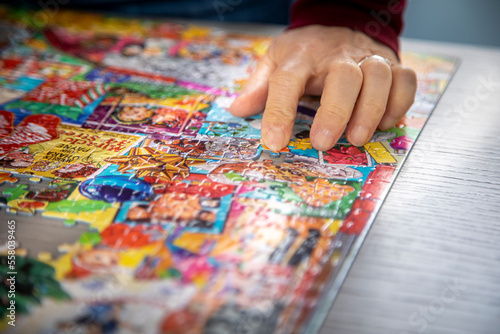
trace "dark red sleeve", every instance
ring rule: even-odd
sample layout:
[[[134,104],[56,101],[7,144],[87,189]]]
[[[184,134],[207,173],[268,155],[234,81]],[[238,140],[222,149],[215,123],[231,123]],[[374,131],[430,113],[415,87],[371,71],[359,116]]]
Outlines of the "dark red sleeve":
[[[330,26],[340,26],[347,27],[361,31],[392,48],[397,54],[399,50],[399,36],[403,27],[403,12],[406,6],[406,0],[297,0],[293,5],[291,11],[291,22],[289,29],[315,24]]]

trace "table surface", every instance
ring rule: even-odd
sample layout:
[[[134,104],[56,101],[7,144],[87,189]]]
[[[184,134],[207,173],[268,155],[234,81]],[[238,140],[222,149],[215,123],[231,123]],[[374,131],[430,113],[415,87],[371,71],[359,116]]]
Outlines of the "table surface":
[[[370,231],[321,329],[320,334],[378,333],[385,334],[431,333],[498,334],[500,330],[500,208],[500,73],[500,49],[421,41],[403,40],[403,50],[461,57],[462,64],[426,125],[402,169]],[[49,243],[55,248],[58,238],[65,241],[76,237],[82,227],[69,231],[48,222],[38,220],[26,225],[26,241],[35,250],[40,247],[46,250]],[[254,25],[230,25],[237,30],[259,33],[275,33],[282,28]]]

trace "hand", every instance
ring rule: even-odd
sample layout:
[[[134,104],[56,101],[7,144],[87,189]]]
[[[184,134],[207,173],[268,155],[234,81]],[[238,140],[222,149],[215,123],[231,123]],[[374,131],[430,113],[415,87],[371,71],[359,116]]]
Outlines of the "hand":
[[[321,95],[321,105],[315,116],[310,133],[311,144],[318,150],[328,150],[336,143],[346,129],[347,141],[356,146],[367,144],[377,127],[383,130],[393,127],[408,110],[413,103],[417,85],[415,72],[399,64],[396,54],[388,47],[361,32],[342,27],[330,27],[314,25],[290,30],[277,37],[248,80],[241,94],[232,104],[230,111],[234,116],[245,117],[264,111],[261,131],[263,143],[271,149],[278,151],[287,145],[291,137],[299,98],[304,94]],[[382,57],[367,57],[377,55]],[[391,65],[384,58],[388,59]]]

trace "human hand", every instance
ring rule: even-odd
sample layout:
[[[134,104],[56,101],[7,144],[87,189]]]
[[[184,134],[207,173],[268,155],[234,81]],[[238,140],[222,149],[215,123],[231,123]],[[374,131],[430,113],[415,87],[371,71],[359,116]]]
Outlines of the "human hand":
[[[347,141],[356,146],[360,146],[367,143],[378,126],[382,131],[391,128],[403,117],[413,103],[417,85],[415,72],[411,69],[400,65],[396,54],[388,47],[361,32],[347,28],[314,25],[289,30],[277,37],[248,80],[239,96],[230,107],[230,111],[234,116],[245,117],[264,111],[261,130],[263,143],[272,150],[278,151],[287,145],[292,133],[299,98],[304,94],[321,95],[321,105],[316,114],[310,132],[310,139],[313,147],[319,150],[328,150],[336,143],[346,129]],[[381,57],[369,57],[375,55]]]

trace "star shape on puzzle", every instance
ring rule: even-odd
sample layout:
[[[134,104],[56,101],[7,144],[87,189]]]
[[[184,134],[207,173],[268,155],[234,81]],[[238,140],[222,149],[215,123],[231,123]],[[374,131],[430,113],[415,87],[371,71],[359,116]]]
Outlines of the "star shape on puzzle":
[[[124,173],[134,172],[137,178],[148,177],[159,179],[165,181],[171,181],[175,175],[180,175],[186,178],[189,174],[189,166],[192,165],[201,164],[205,163],[206,160],[189,158],[184,158],[175,154],[168,154],[150,147],[141,147],[132,149],[129,155],[112,157],[104,160],[108,162],[119,165],[118,170],[119,172]]]

